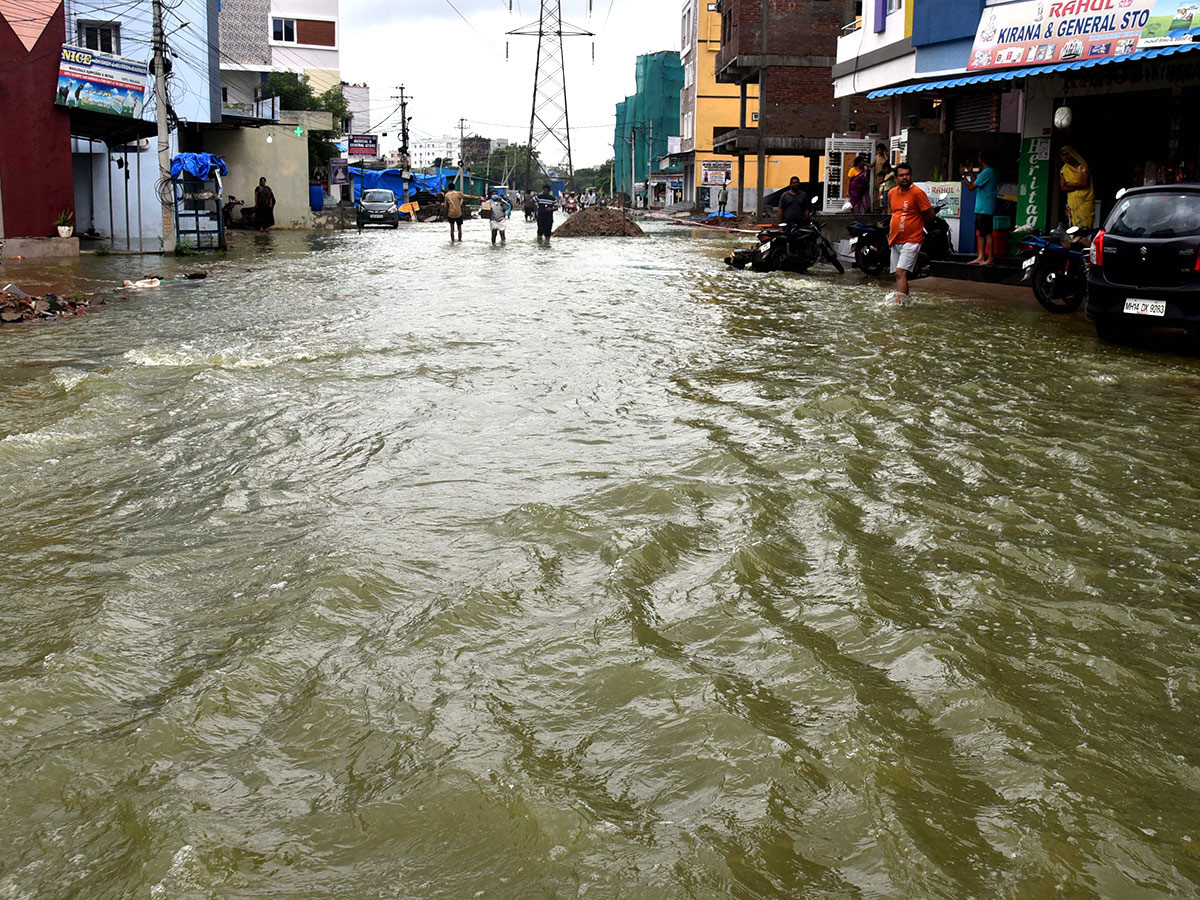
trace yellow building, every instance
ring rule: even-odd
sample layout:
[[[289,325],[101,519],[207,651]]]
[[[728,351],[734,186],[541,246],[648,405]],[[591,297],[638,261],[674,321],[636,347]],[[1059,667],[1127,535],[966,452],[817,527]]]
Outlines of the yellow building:
[[[744,185],[737,185],[737,157],[713,153],[713,135],[738,127],[740,118],[740,98],[738,85],[716,83],[715,62],[721,46],[721,16],[716,3],[709,0],[685,0],[682,15],[682,61],[684,69],[684,88],[681,95],[681,131],[680,152],[673,157],[683,164],[684,201],[711,210],[717,209],[717,196],[724,179],[729,178],[729,212],[737,212],[738,190],[744,190],[744,209],[754,211],[758,175],[756,156],[746,156]],[[768,193],[787,186],[790,176],[797,175],[803,180],[808,180],[807,160],[790,156],[766,156],[765,186]],[[756,127],[758,115],[757,84],[748,87],[746,127]]]

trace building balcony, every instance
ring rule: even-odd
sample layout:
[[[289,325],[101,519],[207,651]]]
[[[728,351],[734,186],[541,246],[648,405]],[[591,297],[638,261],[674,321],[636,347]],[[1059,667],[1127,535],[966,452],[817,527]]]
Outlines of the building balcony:
[[[766,134],[761,133],[758,128],[734,128],[714,135],[713,144],[713,151],[718,154],[735,156],[755,155],[761,152],[771,155],[785,155],[824,152],[825,138]]]

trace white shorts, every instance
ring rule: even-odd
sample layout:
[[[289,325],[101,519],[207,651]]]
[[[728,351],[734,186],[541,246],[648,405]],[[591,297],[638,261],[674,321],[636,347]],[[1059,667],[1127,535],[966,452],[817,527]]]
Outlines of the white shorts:
[[[491,219],[491,231],[496,232],[498,231],[502,233],[505,232],[505,220],[503,219],[499,220]]]
[[[921,246],[920,242],[891,245],[891,272],[895,272],[900,268],[910,273],[915,270]]]

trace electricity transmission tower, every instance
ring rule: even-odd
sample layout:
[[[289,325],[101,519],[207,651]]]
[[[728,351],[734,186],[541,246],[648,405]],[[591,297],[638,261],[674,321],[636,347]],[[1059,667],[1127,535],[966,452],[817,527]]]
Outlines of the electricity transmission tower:
[[[538,37],[538,54],[536,63],[524,186],[527,191],[532,188],[532,158],[535,148],[545,145],[558,145],[565,154],[569,178],[573,176],[563,43],[563,37],[594,37],[593,33],[563,22],[561,15],[561,0],[541,0],[539,21],[512,31],[508,35],[533,36]]]

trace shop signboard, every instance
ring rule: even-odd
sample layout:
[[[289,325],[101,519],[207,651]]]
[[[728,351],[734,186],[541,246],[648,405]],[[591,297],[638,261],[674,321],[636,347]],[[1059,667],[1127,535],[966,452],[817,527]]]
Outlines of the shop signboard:
[[[378,135],[348,135],[348,156],[378,157]]]
[[[732,171],[733,163],[729,160],[701,160],[701,185],[708,186],[721,186],[732,180]]]
[[[944,209],[940,214],[943,218],[956,219],[961,217],[962,193],[963,188],[961,182],[931,182],[928,195],[932,204],[944,204]],[[945,199],[940,198],[944,193]]]
[[[1046,137],[1032,137],[1023,140],[1020,167],[1020,182],[1018,190],[1018,205],[1017,224],[1041,231],[1046,229],[1050,174],[1050,139]]]
[[[349,183],[348,172],[349,160],[346,158],[332,158],[330,161],[330,183],[333,185],[343,185]]]
[[[141,119],[147,78],[147,66],[145,62],[103,54],[84,48],[62,45],[55,103],[61,106],[137,119]]]
[[[1192,18],[1200,7],[1200,0],[1056,0],[1022,0],[1004,5],[987,7],[982,15],[967,67],[969,71],[1102,59],[1123,56],[1154,46],[1191,43]]]

